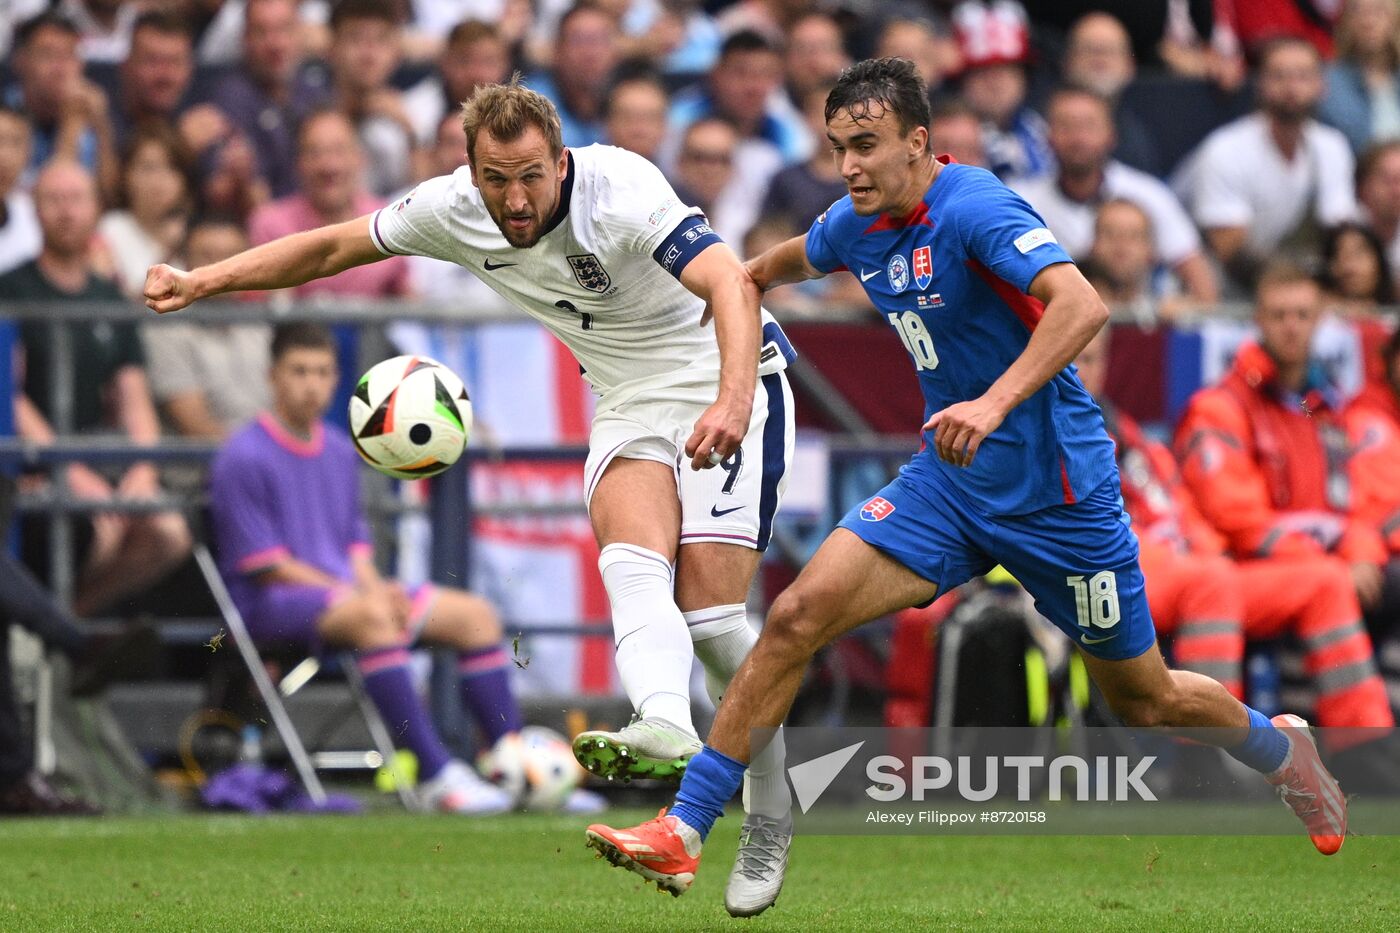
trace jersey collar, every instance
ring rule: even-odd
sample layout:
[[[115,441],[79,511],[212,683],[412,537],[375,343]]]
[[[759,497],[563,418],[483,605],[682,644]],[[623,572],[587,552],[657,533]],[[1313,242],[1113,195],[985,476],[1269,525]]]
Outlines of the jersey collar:
[[[562,183],[559,203],[541,235],[541,238],[550,233],[562,222],[567,215],[570,207],[575,171],[575,166],[572,151],[566,152],[567,165],[566,174]]]

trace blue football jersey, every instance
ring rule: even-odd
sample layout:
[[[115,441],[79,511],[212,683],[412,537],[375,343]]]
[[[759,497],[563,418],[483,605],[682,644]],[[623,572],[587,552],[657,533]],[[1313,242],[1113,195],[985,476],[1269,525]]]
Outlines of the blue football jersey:
[[[907,218],[856,215],[848,196],[837,202],[810,227],[805,243],[808,260],[821,272],[848,270],[859,277],[872,303],[897,332],[913,360],[925,400],[924,420],[945,407],[981,396],[1023,352],[1044,306],[1025,292],[1034,278],[1047,265],[1072,261],[1032,208],[987,170],[951,163],[941,170],[919,207]],[[971,466],[963,468],[941,462],[933,450],[931,431],[919,456],[927,458],[982,510],[993,515],[1016,515],[1081,500],[1116,471],[1113,449],[1098,408],[1070,366],[1010,412],[1000,427],[984,440]]]

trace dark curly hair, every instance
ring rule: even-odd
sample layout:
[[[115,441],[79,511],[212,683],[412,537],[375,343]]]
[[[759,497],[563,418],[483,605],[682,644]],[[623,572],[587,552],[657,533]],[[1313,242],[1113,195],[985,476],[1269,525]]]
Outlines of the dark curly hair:
[[[884,112],[893,112],[899,120],[901,135],[906,135],[916,127],[929,125],[931,115],[927,86],[911,61],[902,58],[886,57],[862,61],[844,70],[828,95],[825,108],[825,117],[829,122],[839,111],[846,110],[856,123],[878,119]]]

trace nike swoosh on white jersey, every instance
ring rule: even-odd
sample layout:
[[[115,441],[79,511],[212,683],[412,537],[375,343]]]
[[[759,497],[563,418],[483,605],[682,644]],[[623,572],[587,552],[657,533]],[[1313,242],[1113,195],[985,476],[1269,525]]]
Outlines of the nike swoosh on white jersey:
[[[880,270],[878,270],[868,272],[862,271],[860,278],[861,282],[865,282],[879,274]]]

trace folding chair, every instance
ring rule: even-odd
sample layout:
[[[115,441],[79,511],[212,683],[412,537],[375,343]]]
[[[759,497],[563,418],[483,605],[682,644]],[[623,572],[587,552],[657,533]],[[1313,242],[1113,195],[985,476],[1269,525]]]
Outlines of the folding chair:
[[[417,795],[402,771],[388,729],[368,693],[352,652],[339,652],[338,662],[353,700],[376,748],[366,752],[308,752],[282,701],[305,686],[321,670],[321,661],[313,656],[306,657],[274,685],[242,616],[231,597],[208,547],[202,542],[195,545],[194,556],[218,607],[224,623],[303,785],[314,802],[321,804],[327,798],[316,769],[377,768],[385,765],[392,773],[399,798],[408,810],[418,809]]]

